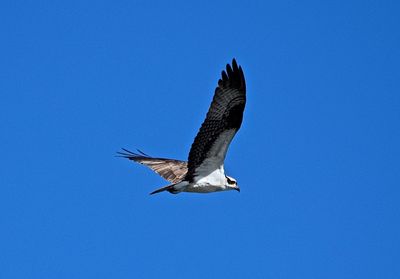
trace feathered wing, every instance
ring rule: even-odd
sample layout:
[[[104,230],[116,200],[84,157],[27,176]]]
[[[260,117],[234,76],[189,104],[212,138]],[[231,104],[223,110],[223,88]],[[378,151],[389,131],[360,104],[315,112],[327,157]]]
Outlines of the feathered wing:
[[[187,172],[187,162],[178,160],[161,158],[154,158],[138,150],[139,153],[135,153],[125,149],[123,149],[123,152],[117,152],[120,156],[136,162],[144,165],[148,167],[157,173],[164,178],[172,183],[177,183],[181,181],[185,176]]]
[[[198,169],[202,167],[202,172],[212,171],[223,164],[229,144],[240,127],[242,122],[246,99],[246,89],[245,80],[242,68],[237,64],[234,58],[230,67],[229,63],[226,67],[226,71],[222,71],[222,76],[218,83],[214,96],[205,120],[202,125],[191,147],[188,159],[188,170],[184,180],[192,181]],[[209,161],[205,162],[206,158]]]

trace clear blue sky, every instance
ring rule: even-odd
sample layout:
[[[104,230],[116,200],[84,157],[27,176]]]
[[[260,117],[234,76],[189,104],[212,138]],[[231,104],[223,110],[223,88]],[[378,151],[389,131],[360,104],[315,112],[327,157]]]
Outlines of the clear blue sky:
[[[0,3],[0,153],[0,278],[328,278],[400,278],[400,67],[400,11],[398,1],[56,1],[6,1]],[[226,162],[226,172],[238,180],[241,190],[207,195],[164,193],[150,197],[149,193],[167,182],[142,166],[114,156],[120,148],[140,149],[151,155],[184,159],[209,106],[220,72],[233,57],[244,67],[248,88],[248,101],[242,127],[231,145]]]

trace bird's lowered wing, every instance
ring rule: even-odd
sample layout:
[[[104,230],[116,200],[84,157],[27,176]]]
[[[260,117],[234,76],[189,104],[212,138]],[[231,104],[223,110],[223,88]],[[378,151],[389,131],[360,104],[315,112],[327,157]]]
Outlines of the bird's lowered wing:
[[[231,65],[226,65],[226,71],[222,71],[222,76],[218,83],[214,96],[205,120],[202,125],[191,147],[188,160],[188,171],[184,180],[193,181],[193,177],[201,172],[204,175],[213,171],[223,165],[227,150],[232,139],[241,126],[246,100],[246,88],[244,75],[241,67],[237,65],[234,58]]]
[[[172,183],[177,183],[181,181],[185,176],[187,172],[187,162],[178,160],[161,158],[154,158],[149,156],[138,150],[139,153],[135,153],[125,149],[121,152],[117,152],[120,156],[139,163],[144,165],[148,167],[157,173],[164,178]]]

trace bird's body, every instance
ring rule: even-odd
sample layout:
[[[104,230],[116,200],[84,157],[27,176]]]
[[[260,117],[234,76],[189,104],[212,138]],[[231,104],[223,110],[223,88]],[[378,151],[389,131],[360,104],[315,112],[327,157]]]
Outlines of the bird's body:
[[[242,69],[237,64],[234,58],[232,62],[232,67],[228,64],[225,71],[222,72],[222,76],[215,91],[214,97],[206,117],[192,145],[187,162],[178,160],[161,158],[154,158],[147,155],[140,151],[136,154],[123,148],[123,152],[118,152],[121,156],[145,165],[172,183],[172,184],[153,191],[151,194],[167,191],[174,194],[182,192],[207,193],[230,190],[235,190],[240,191],[235,179],[225,175],[224,166],[225,157],[229,146],[234,136],[241,126],[246,99],[246,90],[245,81]]]

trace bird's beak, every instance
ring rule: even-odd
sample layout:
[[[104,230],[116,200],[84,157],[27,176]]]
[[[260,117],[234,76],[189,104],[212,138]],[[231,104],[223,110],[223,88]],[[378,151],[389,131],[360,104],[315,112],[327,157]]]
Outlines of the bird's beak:
[[[240,188],[238,187],[236,187],[235,190],[239,192],[240,192]]]

